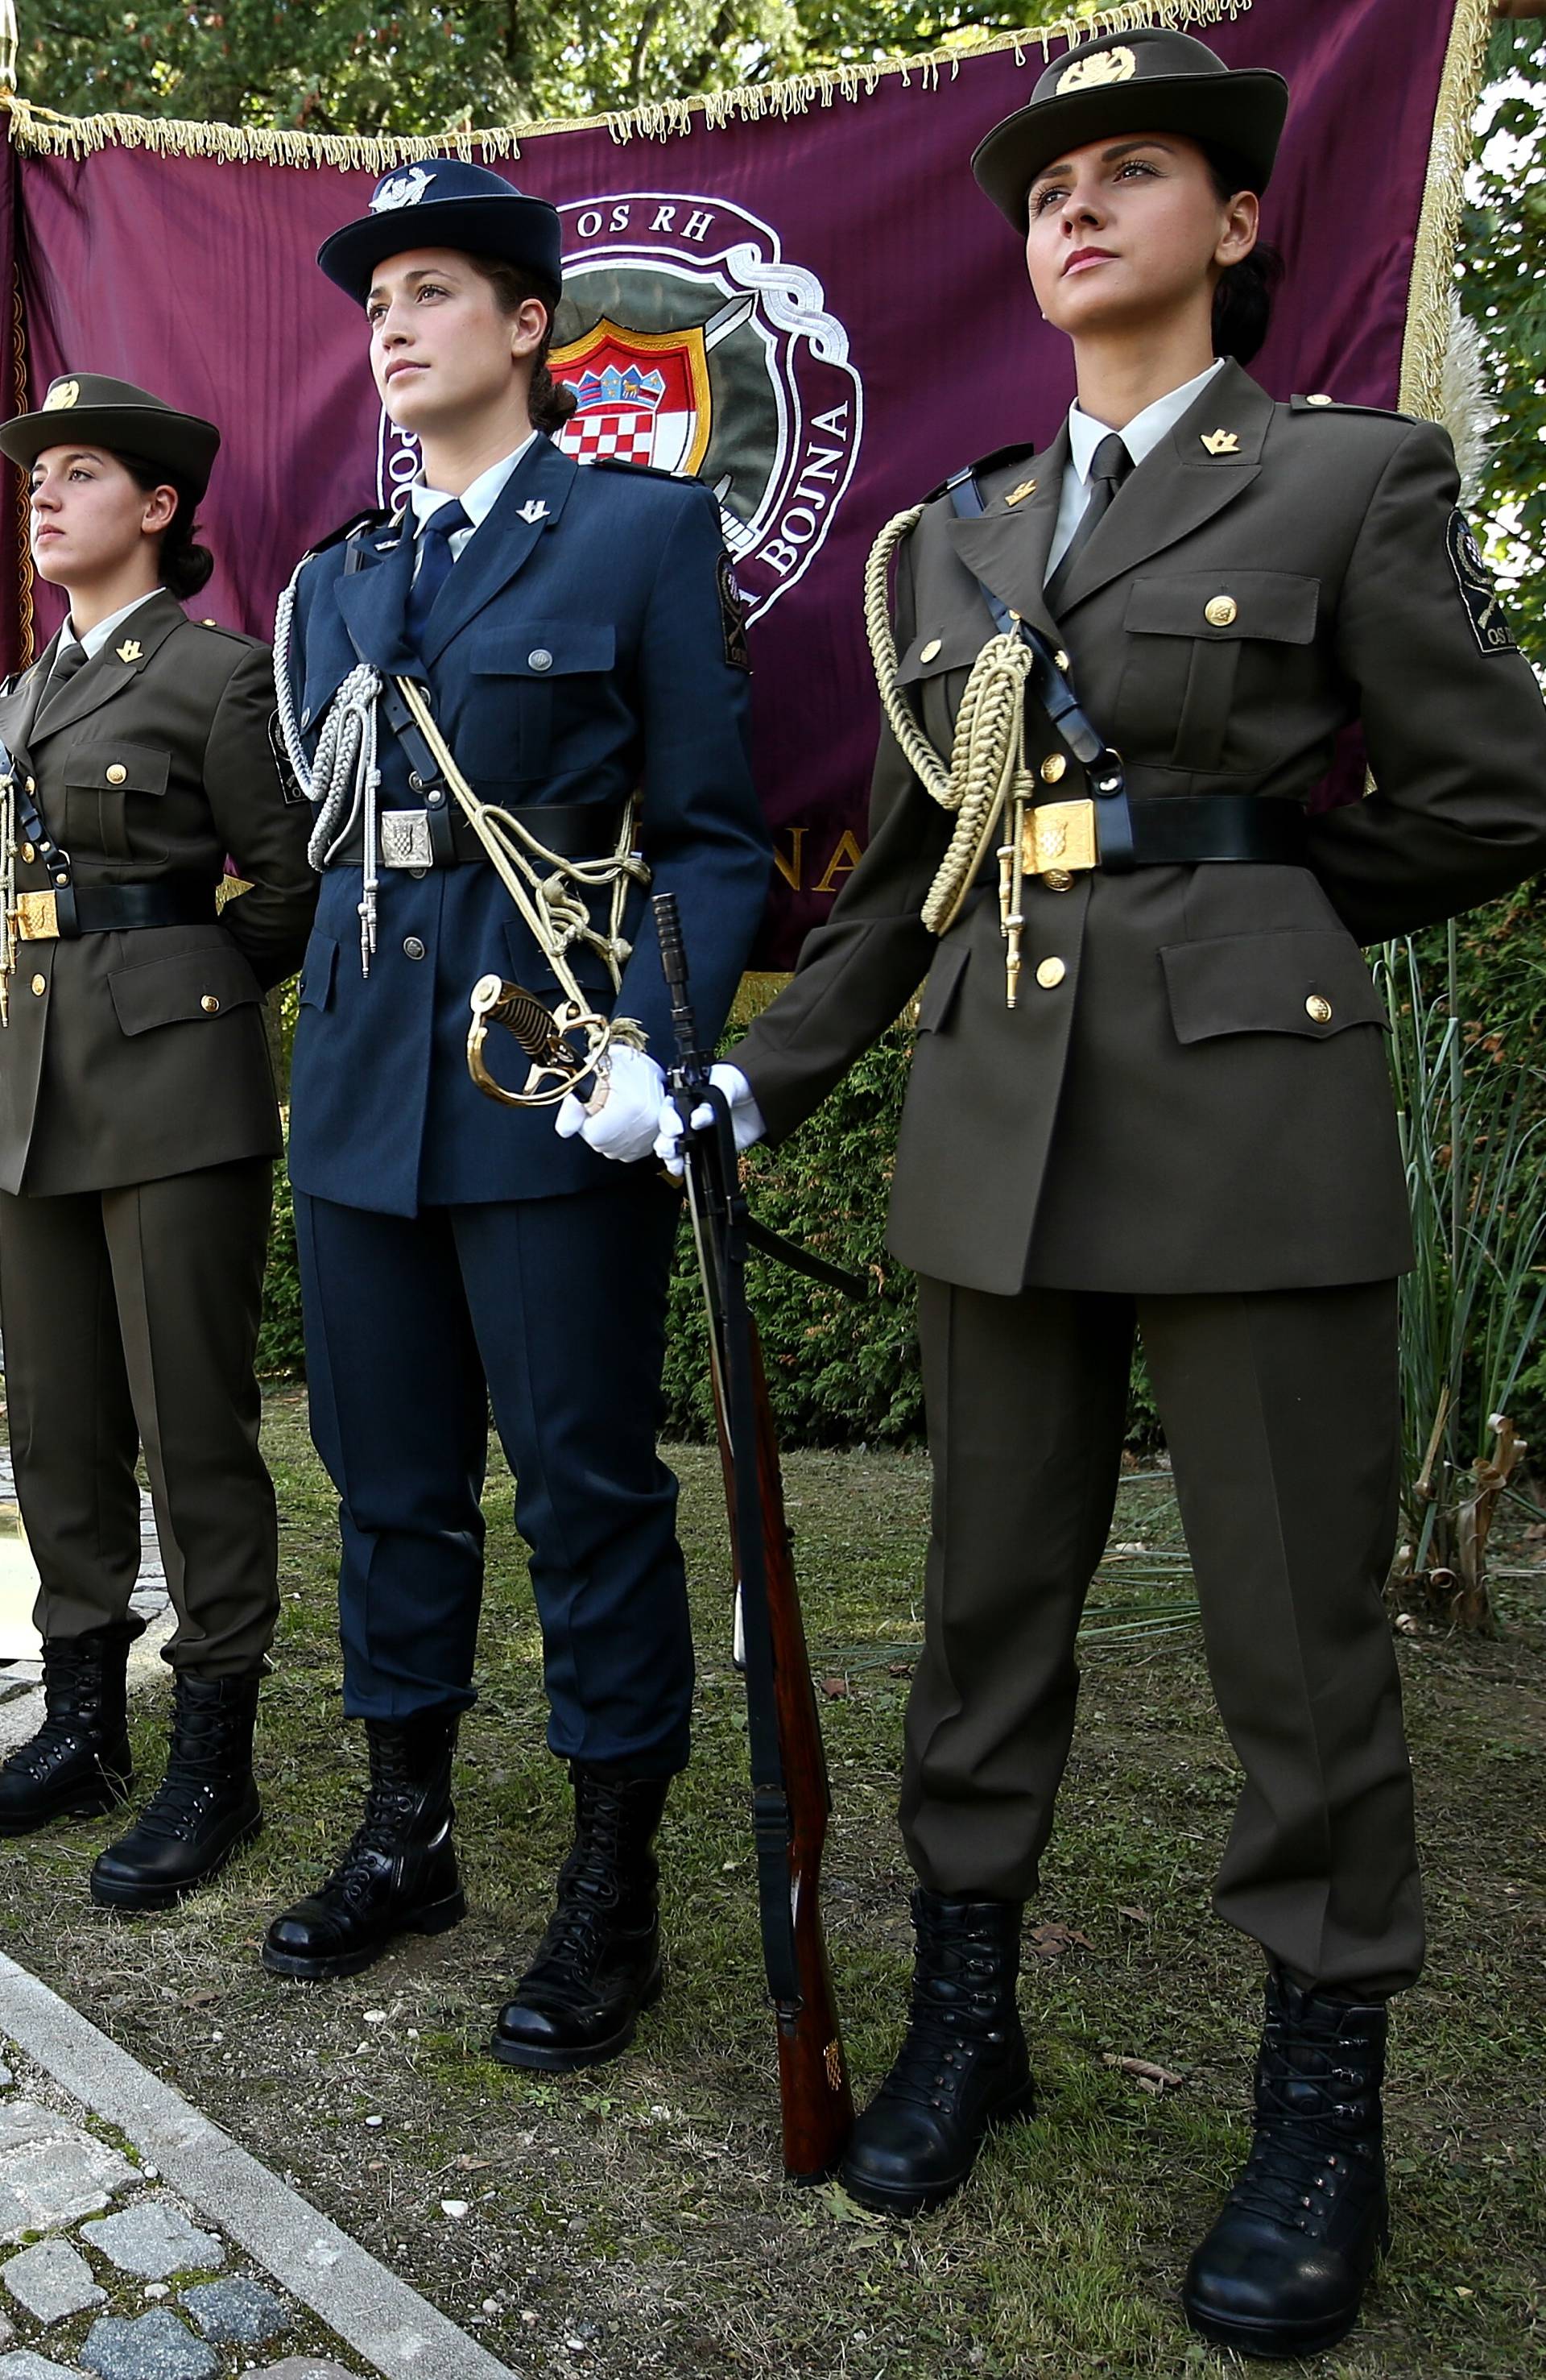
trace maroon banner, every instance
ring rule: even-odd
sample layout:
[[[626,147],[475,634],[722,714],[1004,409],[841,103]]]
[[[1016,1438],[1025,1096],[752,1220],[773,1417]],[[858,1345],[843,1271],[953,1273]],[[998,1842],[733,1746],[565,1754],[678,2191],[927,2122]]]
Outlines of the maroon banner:
[[[961,464],[1010,441],[1045,441],[1073,391],[1068,344],[1038,319],[1015,237],[972,181],[967,160],[984,129],[1027,99],[1045,58],[1032,35],[1022,49],[965,58],[951,76],[886,74],[870,92],[778,114],[618,141],[605,127],[528,137],[502,172],[562,208],[568,276],[555,364],[581,398],[564,439],[580,456],[615,453],[699,475],[718,492],[738,574],[750,601],[757,767],[780,864],[759,964],[785,966],[858,857],[878,710],[859,614],[863,562],[880,524]],[[314,267],[321,237],[368,204],[371,173],[153,152],[115,141],[86,158],[29,153],[20,160],[19,249],[31,390],[63,370],[119,373],[221,423],[226,442],[202,517],[219,563],[207,606],[220,619],[267,635],[275,598],[306,543],[399,487],[415,464],[383,421],[369,376],[362,316]],[[1255,369],[1274,395],[1327,390],[1345,401],[1396,403],[1413,255],[1453,8],[1398,0],[1256,0],[1248,11],[1194,27],[1233,65],[1271,65],[1289,78],[1294,103],[1263,228],[1289,262],[1272,340]],[[59,617],[53,590],[38,589],[39,635]]]

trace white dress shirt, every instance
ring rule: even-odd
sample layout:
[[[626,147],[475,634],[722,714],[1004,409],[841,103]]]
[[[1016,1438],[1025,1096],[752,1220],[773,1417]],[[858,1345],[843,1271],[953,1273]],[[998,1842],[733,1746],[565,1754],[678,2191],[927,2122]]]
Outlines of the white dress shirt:
[[[453,533],[448,541],[453,562],[459,560],[466,546],[498,500],[513,471],[538,434],[533,430],[516,449],[490,467],[469,485],[459,499],[471,526]],[[419,480],[410,484],[408,494],[417,531],[441,507],[454,500],[447,492],[433,490]],[[422,554],[416,554],[415,568],[416,576]]]
[[[1046,576],[1049,580],[1071,543],[1090,498],[1090,474],[1097,448],[1113,431],[1082,410],[1076,403],[1069,411],[1070,459],[1066,468],[1058,515],[1048,557]],[[1208,370],[1147,407],[1118,432],[1138,467],[1184,416],[1212,380],[1224,369],[1225,358],[1218,358]]]
[[[82,636],[78,636],[71,619],[67,618],[61,630],[56,661],[71,647],[79,643],[89,661],[102,651],[118,628],[142,605],[166,590],[157,588],[129,602],[98,623]]]

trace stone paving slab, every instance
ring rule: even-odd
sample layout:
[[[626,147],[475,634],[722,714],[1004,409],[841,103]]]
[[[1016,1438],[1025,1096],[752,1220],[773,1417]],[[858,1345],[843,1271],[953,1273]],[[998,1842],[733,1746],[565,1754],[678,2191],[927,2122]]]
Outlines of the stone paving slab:
[[[10,2259],[0,2271],[0,2280],[29,2313],[46,2325],[104,2302],[106,2293],[93,2282],[91,2265],[66,2240],[56,2240],[41,2242]]]
[[[129,1672],[131,1686],[141,1686],[165,1673],[158,1654],[175,1628],[151,1498],[140,1490],[140,1561],[137,1585],[131,1598],[131,1609],[148,1622],[146,1632],[130,1651]],[[36,1661],[18,1661],[0,1666],[0,1758],[35,1732],[42,1718],[41,1667]],[[14,1472],[9,1446],[0,1446],[0,1501],[15,1501]],[[17,1686],[30,1691],[6,1693]]]
[[[90,2208],[22,2226],[73,2234],[67,2252],[82,2252],[109,2301],[87,2331],[77,2316],[48,2327],[37,2345],[24,2330],[13,2353],[0,2352],[0,2380],[211,2380],[229,2373],[234,2351],[256,2380],[360,2380],[360,2369],[380,2380],[513,2380],[511,2370],[245,2151],[191,2105],[8,1957],[0,1954],[0,2051],[7,2039],[80,2107],[80,2121],[24,2096],[0,2098],[0,2222],[8,2191],[18,2205],[38,2179],[28,2160],[49,2156],[78,2193],[90,2182],[97,2192]],[[266,2277],[233,2270],[146,2313],[145,2300],[167,2296],[165,2277],[226,2265],[235,2250]],[[286,2328],[297,2349],[326,2330],[329,2353],[284,2353]],[[141,2163],[133,2164],[88,2129],[92,2122],[110,2129]],[[111,2195],[121,2204],[103,2218],[84,2222],[80,2214],[98,2216]],[[258,2367],[251,2358],[266,2347],[272,2360]],[[216,2320],[192,2327],[213,2302]],[[238,2308],[252,2317],[249,2330],[239,2328]]]

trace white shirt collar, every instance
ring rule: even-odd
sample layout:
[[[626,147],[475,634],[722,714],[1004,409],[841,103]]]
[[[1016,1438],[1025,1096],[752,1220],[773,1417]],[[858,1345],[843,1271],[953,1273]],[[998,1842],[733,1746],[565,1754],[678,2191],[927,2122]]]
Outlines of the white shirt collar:
[[[115,632],[139,607],[166,590],[158,588],[134,600],[98,623],[82,636],[77,636],[71,618],[66,619],[60,632],[60,639],[57,650],[60,654],[79,643],[89,660],[95,657],[104,648]]]
[[[1211,381],[1223,370],[1226,359],[1219,358],[1205,371],[1148,406],[1119,431],[1136,466],[1141,465],[1187,412]],[[1096,450],[1104,439],[1111,434],[1110,425],[1096,420],[1074,404],[1069,417],[1072,465],[1081,483],[1087,483]]]
[[[533,430],[516,449],[490,467],[469,485],[459,499],[469,522],[468,530],[458,534],[465,536],[476,530],[492,509],[514,470],[538,433]],[[409,485],[409,501],[417,527],[421,527],[437,510],[453,500],[446,492],[433,490],[419,480]]]

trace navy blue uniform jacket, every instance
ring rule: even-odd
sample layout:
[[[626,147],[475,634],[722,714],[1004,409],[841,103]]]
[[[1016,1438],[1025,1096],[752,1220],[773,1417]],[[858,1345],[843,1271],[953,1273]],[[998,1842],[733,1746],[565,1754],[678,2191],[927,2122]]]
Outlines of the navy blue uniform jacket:
[[[658,890],[678,895],[701,1032],[716,1038],[745,964],[767,893],[771,847],[754,791],[746,747],[747,680],[719,580],[722,543],[717,504],[703,486],[627,469],[579,468],[542,435],[523,457],[438,594],[418,656],[405,645],[404,625],[415,542],[393,523],[367,528],[308,559],[299,579],[289,668],[308,748],[333,694],[357,662],[428,682],[435,714],[464,772],[483,799],[522,808],[642,797],[641,845]],[[613,1177],[609,1161],[553,1131],[553,1111],[505,1110],[473,1087],[464,1057],[471,986],[490,970],[556,998],[554,980],[496,875],[486,864],[380,874],[378,953],[361,978],[358,864],[328,868],[302,976],[293,1070],[289,1167],[297,1190],[340,1204],[405,1216],[427,1205],[510,1200],[572,1193]],[[670,1057],[669,1006],[646,893],[634,891],[623,929],[634,945],[615,1008],[643,1024],[656,1057]],[[382,807],[417,807],[405,754],[381,719]],[[573,952],[574,971],[603,1013],[615,1003],[598,953]],[[489,1046],[501,1079],[518,1088],[525,1061],[500,1027]]]

